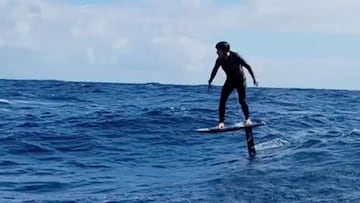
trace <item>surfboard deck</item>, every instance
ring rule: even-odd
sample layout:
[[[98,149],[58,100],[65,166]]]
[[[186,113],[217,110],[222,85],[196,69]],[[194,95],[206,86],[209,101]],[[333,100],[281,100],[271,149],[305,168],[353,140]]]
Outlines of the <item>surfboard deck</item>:
[[[259,127],[260,126],[265,125],[265,122],[252,122],[252,125],[246,125],[243,123],[239,123],[231,125],[225,125],[225,127],[220,129],[220,128],[215,127],[203,128],[196,129],[195,131],[201,133],[217,133],[226,132],[235,131],[243,129],[251,129],[255,127]]]

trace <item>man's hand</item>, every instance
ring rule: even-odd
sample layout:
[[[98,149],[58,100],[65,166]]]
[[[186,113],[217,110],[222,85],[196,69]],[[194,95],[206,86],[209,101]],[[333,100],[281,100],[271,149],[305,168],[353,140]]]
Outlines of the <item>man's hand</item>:
[[[212,86],[210,80],[208,83],[208,90],[209,92],[211,88],[212,90]]]
[[[259,85],[258,81],[255,80],[253,81],[255,86],[258,87]]]

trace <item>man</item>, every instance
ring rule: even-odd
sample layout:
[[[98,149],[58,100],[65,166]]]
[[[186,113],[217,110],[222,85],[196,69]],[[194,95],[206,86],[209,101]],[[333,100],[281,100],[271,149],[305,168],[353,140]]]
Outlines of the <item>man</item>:
[[[246,63],[239,55],[239,54],[230,50],[230,44],[224,41],[222,41],[216,44],[217,53],[218,57],[212,71],[210,78],[208,82],[210,89],[211,87],[211,83],[215,77],[220,65],[226,74],[226,80],[222,88],[219,106],[219,121],[218,128],[223,128],[225,127],[224,123],[225,117],[226,102],[229,96],[234,89],[236,89],[238,94],[238,100],[242,108],[243,113],[245,118],[245,125],[252,125],[249,113],[249,109],[246,100],[246,78],[243,69],[244,66],[248,71],[252,77],[255,86],[258,86],[258,82],[256,80],[253,72],[251,66]]]

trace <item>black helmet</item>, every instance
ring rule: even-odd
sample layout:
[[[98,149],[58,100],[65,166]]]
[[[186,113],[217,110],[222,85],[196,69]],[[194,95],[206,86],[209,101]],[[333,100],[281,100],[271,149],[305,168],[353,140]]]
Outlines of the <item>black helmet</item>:
[[[229,43],[225,41],[220,41],[222,42],[218,42],[215,47],[217,47],[215,48],[221,50],[226,51],[230,51],[230,47]]]

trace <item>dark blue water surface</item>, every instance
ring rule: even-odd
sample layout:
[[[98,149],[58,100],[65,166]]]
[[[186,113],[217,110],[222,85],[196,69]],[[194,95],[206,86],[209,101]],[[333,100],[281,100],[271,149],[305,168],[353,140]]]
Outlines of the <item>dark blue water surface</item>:
[[[299,89],[248,88],[248,101],[253,120],[265,121],[267,125],[254,129],[257,156],[249,158],[243,131],[215,134],[198,134],[193,129],[217,125],[217,110],[220,87],[207,91],[207,86],[188,86],[152,84],[122,84],[49,81],[0,80],[0,157],[0,202],[360,202],[360,91]],[[228,124],[244,121],[234,92],[228,100],[226,119]]]

